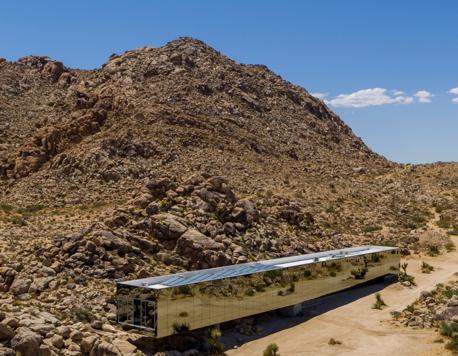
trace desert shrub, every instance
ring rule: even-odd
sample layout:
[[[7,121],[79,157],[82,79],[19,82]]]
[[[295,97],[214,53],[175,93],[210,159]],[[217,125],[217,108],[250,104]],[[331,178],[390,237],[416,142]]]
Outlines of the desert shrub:
[[[341,341],[333,338],[330,338],[330,340],[328,342],[329,345],[341,345],[342,343]]]
[[[246,288],[245,295],[248,296],[254,296],[255,294],[256,293],[254,288],[248,288],[247,290]]]
[[[444,246],[447,252],[451,252],[456,250],[456,247],[454,243],[450,240],[444,245],[446,246]]]
[[[377,231],[382,230],[382,227],[377,225],[368,225],[364,227],[364,232],[369,233]]]
[[[192,290],[190,286],[188,285],[180,285],[182,286],[178,286],[177,291],[178,289],[179,294],[191,296],[193,296]]]
[[[439,226],[441,228],[450,228],[452,225],[452,217],[449,215],[447,215],[441,214],[439,219],[437,222],[437,226]]]
[[[446,235],[438,231],[429,230],[422,233],[419,237],[419,244],[422,249],[426,250],[429,255],[435,256],[439,254],[441,248],[443,248],[446,243],[450,241],[450,238]]]
[[[454,334],[458,332],[458,323],[453,322],[449,323],[448,323],[444,321],[444,322],[441,323],[440,328],[440,333],[441,335],[450,337]]]
[[[351,271],[351,275],[356,279],[364,279],[365,276],[368,271],[367,268],[358,268],[357,270],[353,270]]]
[[[427,263],[423,261],[421,267],[421,268],[422,273],[428,274],[433,271],[434,271],[434,267]]]
[[[446,286],[444,290],[443,289],[442,294],[445,298],[449,299],[453,297],[454,295],[458,295],[458,289],[456,289],[450,286]]]
[[[6,204],[2,204],[4,203],[0,204],[0,210],[6,213],[9,213],[14,209],[13,206]]]
[[[29,216],[34,214],[38,212],[43,209],[44,209],[44,206],[42,205],[30,205],[22,208],[18,208],[17,211],[20,214],[24,216]]]
[[[93,316],[91,312],[87,309],[83,307],[74,307],[72,310],[73,317],[76,321],[83,322],[87,322],[92,321],[94,317]]]
[[[22,226],[28,225],[25,219],[21,216],[13,215],[15,216],[11,216],[7,221],[15,225]]]
[[[404,311],[406,311],[412,313],[415,311],[415,306],[412,304],[408,305],[404,308],[403,312]]]
[[[437,256],[441,253],[440,252],[439,247],[434,245],[430,245],[427,250],[427,254],[432,257]]]
[[[449,202],[445,201],[446,202],[438,202],[432,205],[435,207],[435,211],[440,214],[441,213],[446,210],[448,210],[452,208],[452,206]]]
[[[277,344],[273,343],[271,344],[269,344],[265,350],[264,349],[263,356],[280,356],[280,354],[278,352],[279,348]]]
[[[174,322],[172,328],[173,326],[173,330],[174,334],[177,334],[189,331],[189,325],[185,323],[182,323]]]
[[[397,311],[391,311],[390,313],[395,320],[398,320],[400,317],[401,316],[401,312]]]
[[[380,293],[376,293],[375,296],[376,300],[372,307],[374,309],[376,309],[381,310],[386,304],[382,298]]]
[[[451,337],[450,341],[446,344],[446,348],[455,352],[458,351],[458,334],[453,334]]]

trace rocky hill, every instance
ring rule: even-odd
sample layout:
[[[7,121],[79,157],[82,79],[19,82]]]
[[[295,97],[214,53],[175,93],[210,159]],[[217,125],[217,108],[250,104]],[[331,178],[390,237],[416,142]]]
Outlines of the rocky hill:
[[[166,272],[209,267],[367,243],[397,244],[407,251],[425,248],[420,238],[435,214],[440,214],[440,222],[454,234],[458,229],[458,167],[455,163],[413,166],[393,163],[371,151],[334,112],[303,89],[285,81],[264,66],[239,64],[197,40],[181,38],[158,48],[142,48],[111,56],[102,68],[89,71],[71,69],[46,57],[26,57],[14,62],[0,61],[0,307],[12,337],[3,336],[0,327],[0,341],[17,350],[24,334],[35,334],[37,344],[55,353],[69,355],[101,347],[125,334],[109,325],[114,319],[114,283],[116,279],[150,276]]]

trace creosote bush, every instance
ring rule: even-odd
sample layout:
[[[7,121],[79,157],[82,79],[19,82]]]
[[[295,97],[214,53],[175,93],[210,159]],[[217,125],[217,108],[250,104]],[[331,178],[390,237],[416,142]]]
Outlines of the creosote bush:
[[[329,346],[330,345],[341,345],[342,343],[342,341],[332,338],[328,341]]]

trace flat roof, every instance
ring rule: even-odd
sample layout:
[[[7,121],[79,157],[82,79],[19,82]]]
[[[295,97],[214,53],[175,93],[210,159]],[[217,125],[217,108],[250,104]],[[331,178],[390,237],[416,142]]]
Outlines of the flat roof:
[[[185,272],[134,280],[116,282],[121,285],[155,289],[162,289],[228,278],[246,275],[259,272],[264,272],[309,264],[313,263],[337,260],[344,258],[358,256],[373,253],[389,251],[398,249],[395,247],[368,245],[362,246],[301,255],[273,259],[239,264],[207,269]]]

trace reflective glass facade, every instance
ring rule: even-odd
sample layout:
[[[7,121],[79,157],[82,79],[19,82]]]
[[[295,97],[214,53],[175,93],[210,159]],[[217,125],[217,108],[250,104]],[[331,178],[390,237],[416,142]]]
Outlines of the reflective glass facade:
[[[150,285],[141,286],[118,283],[118,322],[145,330],[158,337],[168,336],[181,329],[196,329],[296,304],[357,285],[366,281],[392,273],[398,272],[400,257],[398,249],[389,249],[385,251],[362,254],[354,256],[334,258],[327,261],[320,261],[317,257],[315,262],[303,264],[299,262],[279,264],[275,268],[238,276],[180,285],[172,287],[156,284],[153,290]],[[222,269],[220,274],[225,275]]]

